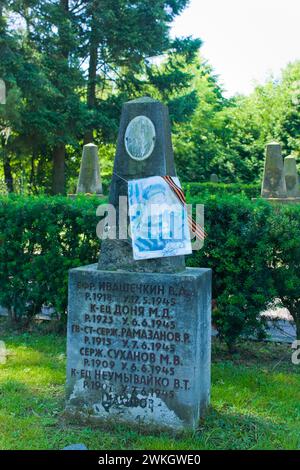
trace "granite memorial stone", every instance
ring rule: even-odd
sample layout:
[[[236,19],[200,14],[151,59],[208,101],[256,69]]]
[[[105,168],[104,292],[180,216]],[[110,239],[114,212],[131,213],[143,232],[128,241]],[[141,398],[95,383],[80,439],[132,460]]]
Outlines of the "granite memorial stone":
[[[103,240],[98,264],[71,269],[69,276],[68,333],[67,360],[67,396],[66,413],[92,423],[111,422],[124,422],[178,430],[197,427],[200,417],[204,415],[210,400],[211,306],[211,269],[185,268],[184,256],[137,261],[133,259],[132,246],[128,240]],[[162,104],[149,98],[143,98],[124,104],[122,112],[110,197],[110,201],[119,211],[119,196],[127,196],[127,180],[153,176],[176,175],[172,149],[170,127],[167,108]]]
[[[287,156],[284,160],[284,173],[287,191],[287,196],[290,197],[295,198],[299,198],[300,196],[299,185],[299,180],[297,168],[296,159],[293,155],[289,155],[291,156]]]
[[[169,116],[167,107],[161,103],[150,98],[146,97],[125,103],[122,112],[112,181],[110,189],[109,202],[116,208],[116,221],[127,218],[123,208],[119,205],[120,197],[127,197],[128,187],[127,180],[132,179],[145,178],[151,176],[176,176],[172,146]],[[119,239],[119,226],[110,225],[106,240],[102,240],[102,248],[98,265],[99,269],[125,269],[129,271],[144,272],[176,272],[183,271],[185,267],[183,256],[137,261],[133,260],[132,245],[127,240]],[[117,239],[109,239],[109,231],[117,234]],[[140,153],[134,149],[141,148]],[[137,137],[137,129],[141,129]],[[138,145],[133,143],[138,141]],[[151,154],[148,152],[152,149]]]
[[[273,198],[286,198],[287,194],[286,185],[283,169],[283,159],[281,151],[281,146],[276,142],[271,142],[266,147],[266,153],[264,171],[262,187],[261,196],[264,198],[272,199]]]
[[[100,172],[99,160],[98,155],[98,148],[95,144],[91,143],[90,144],[84,145],[78,183],[76,193],[78,194],[82,193],[87,194],[96,194],[100,195],[103,193]]]

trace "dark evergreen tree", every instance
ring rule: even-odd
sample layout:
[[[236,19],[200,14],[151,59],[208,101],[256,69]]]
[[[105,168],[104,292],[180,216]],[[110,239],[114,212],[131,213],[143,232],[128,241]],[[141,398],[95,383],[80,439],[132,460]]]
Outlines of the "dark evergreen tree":
[[[171,21],[187,6],[188,0],[139,0],[135,1],[121,0],[26,0],[4,1],[9,21],[5,23],[6,37],[2,37],[4,48],[12,51],[7,59],[1,63],[0,70],[19,91],[22,106],[20,123],[12,123],[15,138],[9,140],[16,153],[18,147],[22,155],[23,164],[32,187],[41,183],[49,187],[49,182],[42,179],[43,174],[49,174],[49,166],[53,165],[52,193],[64,192],[65,182],[65,166],[69,164],[68,152],[70,148],[78,147],[81,139],[87,142],[100,137],[106,141],[115,139],[121,102],[146,92],[153,93],[156,89],[159,96],[170,103],[173,116],[180,108],[181,119],[192,110],[193,96],[186,100],[180,95],[180,106],[175,106],[179,90],[183,90],[189,79],[188,73],[179,70],[183,56],[190,61],[199,46],[199,42],[191,39],[171,40],[169,34]],[[154,68],[152,57],[169,54],[169,61],[163,73]],[[18,19],[20,28],[6,27],[15,14]],[[13,40],[13,48],[8,42]]]

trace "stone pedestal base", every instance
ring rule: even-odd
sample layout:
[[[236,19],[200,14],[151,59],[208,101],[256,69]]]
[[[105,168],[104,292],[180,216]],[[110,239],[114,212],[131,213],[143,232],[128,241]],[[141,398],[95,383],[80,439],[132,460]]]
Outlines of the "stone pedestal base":
[[[67,365],[67,399],[66,412],[92,422],[117,421],[177,429],[196,428],[200,417],[204,415],[210,400],[211,310],[211,270],[188,268],[183,272],[176,274],[115,272],[97,270],[96,264],[71,270],[69,278],[69,299]]]

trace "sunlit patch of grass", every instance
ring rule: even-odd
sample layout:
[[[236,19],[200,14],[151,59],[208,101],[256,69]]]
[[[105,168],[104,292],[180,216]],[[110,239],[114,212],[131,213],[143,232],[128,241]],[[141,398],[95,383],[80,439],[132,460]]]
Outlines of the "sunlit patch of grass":
[[[199,424],[199,429],[195,432],[184,433],[178,436],[168,433],[147,434],[124,425],[98,428],[75,426],[64,422],[61,417],[64,406],[65,360],[65,337],[52,334],[44,335],[35,333],[17,334],[1,332],[0,337],[5,341],[9,354],[6,364],[0,366],[0,449],[60,449],[71,443],[82,442],[90,449],[171,449],[300,449],[300,368],[291,364],[291,351],[289,346],[276,345],[263,343],[242,343],[237,355],[230,356],[222,344],[215,341],[212,374],[212,405],[205,420]]]

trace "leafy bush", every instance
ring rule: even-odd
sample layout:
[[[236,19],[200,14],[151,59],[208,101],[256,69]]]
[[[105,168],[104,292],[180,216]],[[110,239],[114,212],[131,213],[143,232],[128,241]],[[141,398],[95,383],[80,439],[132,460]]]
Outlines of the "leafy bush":
[[[273,248],[272,258],[273,276],[277,294],[281,305],[289,310],[295,322],[297,333],[297,339],[300,340],[300,205],[292,206],[287,205],[274,211],[269,220],[270,240],[270,244]]]
[[[109,189],[111,182],[111,178],[105,177],[106,178],[102,178],[102,182],[103,194],[105,195],[109,194]]]
[[[199,197],[190,197],[188,202],[205,204],[205,226],[208,236],[203,249],[195,252],[187,258],[187,266],[213,268],[213,318],[221,336],[231,348],[242,335],[263,335],[264,319],[258,315],[277,297],[291,311],[299,330],[300,320],[300,206],[273,206],[263,200],[251,201],[245,195],[215,196],[204,194]],[[97,222],[96,211],[100,199],[80,197],[73,200],[62,197],[0,197],[0,304],[13,309],[17,318],[23,315],[35,315],[44,303],[53,305],[60,314],[65,313],[67,304],[67,281],[69,268],[96,262],[100,245],[95,232]]]
[[[17,319],[23,315],[33,315],[39,312],[43,303],[50,304],[60,313],[64,313],[67,305],[67,273],[70,268],[96,261],[100,244],[95,233],[96,220],[95,209],[100,200],[93,198],[77,198],[73,200],[62,197],[1,197],[0,205],[0,304],[12,310]]]
[[[234,194],[239,194],[244,195],[251,199],[252,198],[256,198],[260,196],[261,184],[245,184],[233,183],[229,184],[221,183],[212,183],[208,182],[204,183],[192,182],[190,183],[183,183],[183,188],[188,198],[198,196],[218,195],[218,196]]]
[[[259,197],[261,190],[261,184],[248,184],[232,183],[228,184],[222,183],[200,182],[194,182],[184,183],[184,181],[182,185],[187,198],[189,198],[197,196],[202,197],[207,197],[210,195],[216,195],[220,196],[227,195],[244,195],[250,199]],[[103,190],[104,194],[108,194],[111,181],[111,179],[107,177],[102,179]]]
[[[213,315],[215,324],[221,336],[227,343],[230,348],[242,334],[262,337],[264,333],[264,318],[259,318],[259,313],[265,309],[276,293],[273,288],[272,271],[270,261],[272,253],[272,248],[269,243],[269,227],[267,222],[273,210],[271,206],[263,201],[253,202],[244,197],[233,196],[220,198],[211,197],[203,201],[205,205],[205,230],[209,234],[202,250],[193,253],[186,263],[190,266],[205,266],[213,269],[213,297],[215,301]],[[191,200],[196,203],[197,199]]]

